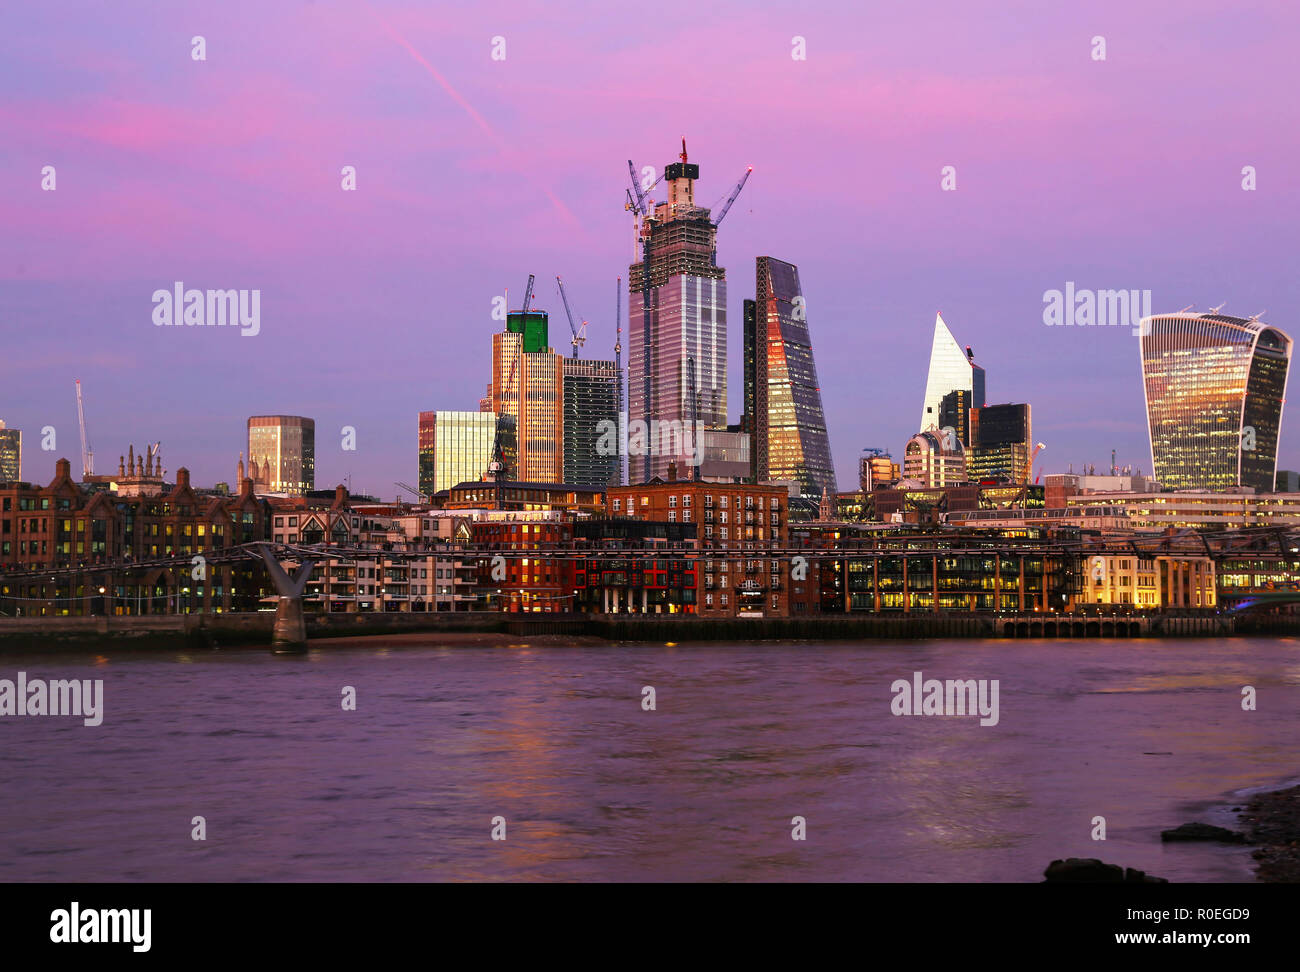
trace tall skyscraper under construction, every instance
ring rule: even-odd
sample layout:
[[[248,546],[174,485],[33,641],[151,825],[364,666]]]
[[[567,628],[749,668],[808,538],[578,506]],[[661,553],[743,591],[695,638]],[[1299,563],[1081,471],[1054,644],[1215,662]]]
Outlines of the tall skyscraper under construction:
[[[680,160],[665,167],[668,201],[658,204],[640,219],[641,260],[631,265],[629,275],[628,413],[630,422],[643,421],[652,431],[642,455],[629,455],[629,481],[638,482],[657,476],[666,478],[670,462],[685,472],[691,459],[680,441],[670,441],[663,428],[688,429],[695,417],[703,427],[724,428],[727,420],[726,369],[726,270],[716,265],[716,227],[707,208],[696,206],[694,191],[700,166],[688,162],[684,139]],[[694,389],[687,377],[694,372]]]
[[[1150,441],[1155,477],[1163,487],[1177,489],[1221,489],[1242,486],[1270,492],[1274,487],[1279,434],[1293,341],[1280,331],[1254,319],[1186,312],[1143,318],[1140,329],[1140,350]]]
[[[752,411],[752,418],[741,423],[753,427],[754,472],[758,481],[798,481],[802,497],[819,501],[827,488],[834,494],[837,489],[808,324],[806,306],[796,265],[769,257],[758,257],[756,267],[756,296],[751,313],[749,300],[745,302],[745,408]]]

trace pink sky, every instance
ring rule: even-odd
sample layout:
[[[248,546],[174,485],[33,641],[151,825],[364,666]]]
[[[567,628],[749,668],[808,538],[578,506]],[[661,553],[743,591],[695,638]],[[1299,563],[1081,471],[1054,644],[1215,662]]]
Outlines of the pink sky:
[[[718,261],[728,268],[733,420],[740,413],[740,301],[753,293],[754,258],[766,254],[799,264],[841,489],[852,487],[863,446],[901,451],[920,405],[935,310],[988,371],[989,402],[1031,401],[1045,471],[1118,459],[1149,469],[1136,343],[1126,328],[1050,329],[1041,323],[1045,289],[1151,289],[1156,311],[1218,305],[1297,334],[1297,241],[1295,8],[1282,3],[1093,3],[1070,10],[1039,2],[886,4],[463,4],[318,2],[63,3],[7,10],[0,25],[0,418],[25,431],[24,477],[45,482],[57,457],[38,451],[40,427],[56,427],[59,455],[77,458],[74,378],[82,378],[101,469],[132,444],[161,440],[167,468],[189,465],[198,484],[233,478],[247,415],[283,411],[316,418],[318,488],[352,477],[353,489],[391,497],[395,480],[414,482],[418,410],[475,407],[489,373],[492,298],[536,273],[557,349],[569,346],[553,278],[562,274],[575,306],[589,321],[587,353],[612,357],[614,281],[631,259],[629,218],[622,208],[627,159],[661,168],[686,134],[703,204],[724,197],[748,164],[755,173],[721,229]],[[149,295],[179,279],[189,286],[262,290],[262,333],[153,327]],[[1300,416],[1284,419],[1280,466],[1300,467]],[[357,166],[359,191],[341,192],[339,169]],[[942,166],[957,166],[958,191],[939,191]],[[339,449],[341,426],[358,429],[356,453]],[[57,191],[40,190],[43,165],[57,167]],[[1241,190],[1242,166],[1256,166],[1258,191]],[[192,36],[206,38],[207,61],[190,59]],[[790,59],[793,36],[806,37],[807,61]],[[1106,37],[1107,60],[1091,60],[1091,38]],[[506,60],[491,59],[493,36],[506,38]]]

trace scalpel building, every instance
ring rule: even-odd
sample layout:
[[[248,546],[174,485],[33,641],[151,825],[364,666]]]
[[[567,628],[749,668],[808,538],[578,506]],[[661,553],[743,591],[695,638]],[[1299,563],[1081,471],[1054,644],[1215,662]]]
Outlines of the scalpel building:
[[[1269,493],[1273,490],[1277,464],[1277,446],[1293,341],[1282,332],[1256,320],[1213,314],[1180,313],[1143,318],[1140,330],[1140,350],[1154,475],[1164,488],[1214,490],[1243,486]]]

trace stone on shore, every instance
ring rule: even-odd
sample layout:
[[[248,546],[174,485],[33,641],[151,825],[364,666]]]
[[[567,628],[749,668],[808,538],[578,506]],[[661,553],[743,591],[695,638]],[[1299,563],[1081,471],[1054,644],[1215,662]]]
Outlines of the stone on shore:
[[[1131,868],[1126,869],[1095,859],[1070,858],[1063,860],[1055,860],[1049,864],[1044,873],[1046,881],[1050,883],[1168,883],[1167,879],[1148,875],[1144,872]]]
[[[1173,829],[1161,831],[1161,839],[1166,842],[1177,841],[1215,841],[1229,843],[1246,843],[1246,835],[1220,827],[1200,822],[1190,822]]]

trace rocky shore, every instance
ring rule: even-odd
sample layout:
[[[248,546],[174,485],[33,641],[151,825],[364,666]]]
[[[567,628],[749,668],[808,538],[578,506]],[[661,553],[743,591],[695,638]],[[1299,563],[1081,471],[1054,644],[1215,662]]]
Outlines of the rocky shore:
[[[1254,795],[1239,813],[1247,843],[1257,846],[1252,855],[1256,862],[1257,880],[1273,883],[1300,883],[1300,785],[1281,790],[1261,793]]]
[[[1256,862],[1256,880],[1269,883],[1300,883],[1300,784],[1280,790],[1258,793],[1243,806],[1233,807],[1232,812],[1238,815],[1239,830],[1232,830],[1199,822],[1188,823],[1161,833],[1161,840],[1167,842],[1204,841],[1253,845],[1252,856]]]

